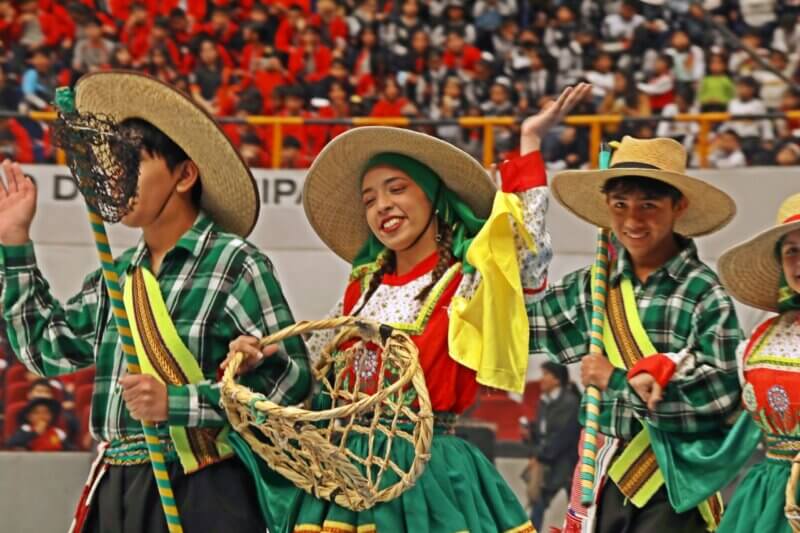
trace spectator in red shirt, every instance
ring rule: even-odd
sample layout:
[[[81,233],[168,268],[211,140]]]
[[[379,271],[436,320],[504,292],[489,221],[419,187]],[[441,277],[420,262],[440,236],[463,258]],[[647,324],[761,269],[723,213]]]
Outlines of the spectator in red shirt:
[[[75,32],[70,20],[61,21],[51,14],[39,8],[38,0],[21,0],[18,5],[19,11],[16,22],[19,26],[19,43],[29,50],[44,46],[49,47],[61,46],[66,49],[71,48],[73,43],[70,31]]]
[[[134,43],[148,40],[151,27],[151,20],[145,6],[141,4],[133,4],[130,8],[130,14],[126,19],[119,35],[120,42],[127,45],[138,64],[143,58],[149,50],[141,50],[141,55],[137,56],[133,49]]]
[[[298,6],[291,6],[288,10],[287,14],[278,27],[275,38],[275,45],[276,49],[288,55],[292,47],[300,44],[300,34],[308,24],[308,22],[302,8]]]
[[[178,7],[176,7],[170,11],[168,18],[169,30],[170,35],[176,44],[180,47],[188,47],[191,41],[190,26],[190,21],[184,10]]]
[[[245,162],[249,167],[258,168],[270,168],[271,164],[270,155],[263,140],[255,133],[250,132],[241,137],[239,152]]]
[[[260,61],[268,47],[261,38],[258,26],[252,23],[248,23],[242,26],[242,40],[244,44],[240,58],[240,68],[246,72],[253,72],[255,69],[255,62]]]
[[[310,83],[318,82],[328,75],[332,57],[331,49],[320,43],[319,30],[313,26],[308,26],[303,30],[300,46],[292,47],[289,57],[288,70],[295,79]]]
[[[276,89],[282,87],[291,83],[291,77],[278,58],[271,49],[266,49],[263,57],[254,62],[255,71],[252,77],[252,82],[258,89],[261,94],[263,105],[263,113],[270,114],[280,107],[280,103],[276,103],[274,96]]]
[[[338,6],[334,0],[318,0],[316,7],[317,13],[311,16],[310,23],[319,29],[322,42],[333,50],[342,51],[346,49],[349,30],[347,23],[338,13]]]
[[[34,163],[35,159],[34,155],[33,142],[27,130],[14,118],[0,118],[0,157],[24,163]]]
[[[68,449],[66,432],[55,425],[61,410],[59,402],[53,399],[43,398],[37,398],[28,402],[25,408],[21,411],[18,419],[19,429],[9,440],[7,447],[10,449],[36,451],[62,451]]]
[[[292,169],[303,169],[309,167],[313,159],[304,150],[301,141],[292,135],[284,137],[283,141],[281,157],[281,168]]]
[[[209,22],[198,26],[195,30],[194,34],[205,34],[213,38],[216,43],[229,47],[237,48],[241,48],[240,43],[236,43],[234,38],[237,34],[239,30],[238,25],[232,20],[230,8],[221,6],[214,6],[211,17]]]
[[[375,117],[399,117],[410,114],[414,114],[415,110],[415,106],[401,94],[401,89],[395,77],[388,75],[385,79],[383,88],[380,99],[376,102],[371,111],[370,116]]]
[[[481,51],[477,48],[471,45],[467,44],[460,30],[454,29],[447,32],[446,47],[443,57],[443,61],[448,68],[453,69],[462,70],[473,74],[477,64],[481,57]]]
[[[21,32],[21,28],[17,21],[17,14],[12,1],[10,0],[0,0],[0,40],[4,43],[9,43],[16,42],[19,38]]]
[[[144,31],[138,32],[129,45],[129,49],[135,61],[139,61],[146,57],[150,51],[157,47],[164,48],[169,55],[172,64],[176,69],[182,64],[181,55],[177,46],[170,36],[171,30],[169,20],[159,16],[149,28],[147,32]]]

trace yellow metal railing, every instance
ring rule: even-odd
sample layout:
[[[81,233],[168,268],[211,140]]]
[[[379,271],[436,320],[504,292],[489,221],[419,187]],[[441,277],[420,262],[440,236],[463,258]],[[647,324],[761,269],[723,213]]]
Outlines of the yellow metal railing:
[[[380,125],[406,127],[418,125],[457,124],[464,128],[483,128],[483,163],[487,168],[494,163],[494,127],[513,127],[519,120],[514,117],[466,117],[451,121],[436,121],[428,119],[412,119],[404,117],[381,118],[375,117],[356,117],[345,119],[313,119],[309,120],[299,117],[253,116],[244,119],[245,123],[255,126],[272,126],[272,144],[271,163],[273,168],[281,168],[283,136],[283,126],[316,125],[338,125],[353,126]],[[699,133],[694,147],[701,167],[707,167],[710,148],[709,136],[714,124],[731,120],[790,119],[800,119],[800,110],[760,116],[733,116],[728,113],[711,113],[681,114],[671,117],[652,116],[648,117],[631,117],[619,115],[576,115],[567,117],[564,122],[569,125],[589,128],[591,163],[592,167],[596,167],[604,126],[618,124],[622,122],[657,122],[661,121],[694,122],[699,123]],[[31,112],[25,115],[35,120],[50,121],[55,120],[56,116],[55,112]],[[57,158],[59,163],[65,162],[60,150]],[[226,118],[225,122],[238,122],[237,120]]]

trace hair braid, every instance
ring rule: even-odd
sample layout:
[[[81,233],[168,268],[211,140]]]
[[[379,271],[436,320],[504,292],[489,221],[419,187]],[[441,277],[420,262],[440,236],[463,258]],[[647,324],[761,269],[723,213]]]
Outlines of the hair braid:
[[[416,297],[417,300],[424,300],[430,293],[433,288],[446,272],[450,266],[453,257],[452,248],[453,234],[449,226],[440,219],[437,220],[439,230],[438,235],[439,239],[437,243],[437,249],[439,254],[439,258],[432,274],[432,279],[430,283],[422,289]]]
[[[351,312],[351,316],[355,316],[359,314],[376,291],[380,285],[384,275],[393,272],[395,268],[395,255],[393,251],[388,251],[379,269],[374,272],[371,277],[362,303],[357,310]]]

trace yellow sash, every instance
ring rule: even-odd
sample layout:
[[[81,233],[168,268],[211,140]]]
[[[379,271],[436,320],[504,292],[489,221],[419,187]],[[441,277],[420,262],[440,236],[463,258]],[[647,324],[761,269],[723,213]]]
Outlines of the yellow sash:
[[[205,378],[195,358],[180,338],[170,316],[156,279],[147,269],[139,267],[127,277],[124,289],[124,304],[130,320],[130,326],[142,372],[152,376],[167,385],[184,385],[200,382]],[[193,428],[170,426],[169,431],[185,473],[190,473],[233,455],[233,451],[228,444],[227,435],[230,428]]]
[[[617,368],[628,370],[643,358],[658,353],[651,341],[640,319],[632,282],[628,279],[623,277],[619,285],[609,291],[606,303],[606,317],[604,325],[603,338],[606,354],[612,364]],[[628,444],[611,465],[608,472],[609,477],[635,506],[640,508],[647,504],[652,496],[664,485],[664,477],[650,444],[650,436],[646,429],[642,429]],[[716,494],[699,505],[698,509],[706,522],[710,532],[716,529],[722,512],[722,502],[720,494]]]

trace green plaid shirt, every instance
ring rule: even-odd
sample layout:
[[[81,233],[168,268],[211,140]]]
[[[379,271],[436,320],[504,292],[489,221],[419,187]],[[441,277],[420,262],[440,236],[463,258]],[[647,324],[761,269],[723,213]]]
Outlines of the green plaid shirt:
[[[632,280],[642,323],[656,349],[661,353],[686,353],[690,356],[683,362],[665,390],[663,402],[651,413],[627,382],[625,370],[615,369],[601,402],[601,431],[605,434],[624,439],[631,439],[642,427],[636,418],[647,418],[656,426],[667,431],[693,433],[715,430],[739,406],[740,392],[735,354],[742,335],[733,304],[712,270],[698,259],[693,241],[684,241],[682,251],[641,283],[635,276],[627,253],[622,246],[610,281],[612,287],[618,286],[623,275]],[[577,362],[589,352],[589,327],[591,315],[591,267],[570,274],[548,288],[544,297],[531,307],[531,352],[543,352],[553,361],[564,364]]]
[[[164,259],[157,279],[172,319],[183,342],[196,357],[206,379],[202,383],[168,387],[169,425],[192,427],[220,427],[227,423],[221,408],[217,372],[228,351],[229,342],[240,335],[265,336],[293,323],[292,316],[268,258],[252,245],[234,235],[223,233],[205,214],[200,214],[193,227],[184,234]],[[141,434],[141,423],[132,419],[123,402],[119,380],[127,371],[101,272],[96,270],[85,279],[82,290],[64,305],[55,300],[36,265],[33,244],[20,246],[0,246],[0,287],[10,342],[19,359],[33,372],[48,377],[62,375],[94,364],[96,368],[95,388],[92,401],[91,432],[98,440],[105,441]],[[296,403],[304,399],[310,389],[310,373],[304,343],[297,337],[284,342],[277,353],[244,379],[246,385],[283,404]],[[138,246],[125,252],[115,262],[123,284],[124,274],[139,266],[149,267],[149,255],[142,240]],[[167,437],[168,429],[162,423],[160,433]]]

